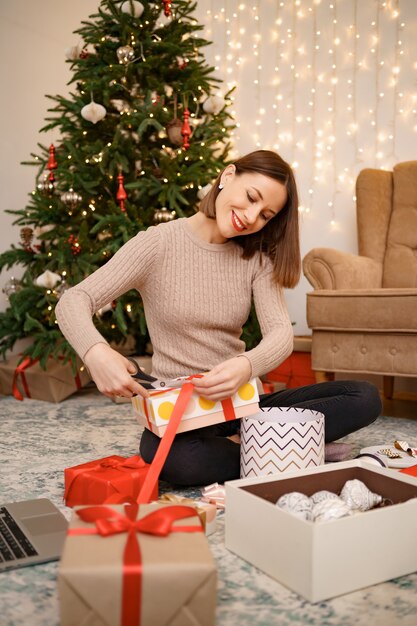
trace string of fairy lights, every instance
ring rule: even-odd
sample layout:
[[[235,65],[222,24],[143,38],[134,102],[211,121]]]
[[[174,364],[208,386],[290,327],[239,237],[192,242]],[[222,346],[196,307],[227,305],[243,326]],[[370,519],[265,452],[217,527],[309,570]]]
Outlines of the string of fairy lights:
[[[301,198],[300,211],[308,216],[318,211],[327,213],[330,229],[337,229],[340,207],[353,204],[356,175],[364,167],[390,169],[403,158],[398,139],[417,132],[417,93],[416,85],[417,49],[411,31],[417,24],[417,7],[412,0],[374,0],[364,3],[359,0],[252,0],[240,2],[207,0],[197,4],[197,18],[205,26],[204,35],[214,43],[205,50],[206,58],[215,65],[227,88],[236,87],[232,109],[237,121],[234,137],[234,157],[259,147],[275,149],[292,164],[296,172]],[[408,35],[411,46],[404,45]]]

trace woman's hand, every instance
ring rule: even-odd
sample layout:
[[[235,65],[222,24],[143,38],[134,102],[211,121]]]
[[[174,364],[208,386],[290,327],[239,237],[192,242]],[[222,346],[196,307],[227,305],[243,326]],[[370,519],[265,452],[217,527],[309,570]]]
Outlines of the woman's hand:
[[[140,395],[145,398],[150,396],[148,391],[138,383],[135,379],[130,376],[136,372],[135,365],[119,353],[111,348],[108,344],[102,343],[98,343],[91,347],[84,357],[84,361],[97,387],[101,393],[110,398],[114,396],[132,397],[134,395]]]
[[[239,388],[251,378],[251,365],[248,359],[243,356],[239,356],[220,363],[201,378],[196,378],[192,381],[198,394],[214,401],[219,401],[229,397],[236,393]]]

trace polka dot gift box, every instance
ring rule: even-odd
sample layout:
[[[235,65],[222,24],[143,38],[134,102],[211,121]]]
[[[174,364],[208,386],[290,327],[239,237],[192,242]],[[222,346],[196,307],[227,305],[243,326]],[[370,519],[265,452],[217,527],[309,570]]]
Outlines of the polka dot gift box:
[[[231,402],[215,402],[207,399],[193,392],[178,428],[177,432],[183,432],[223,422],[229,419],[236,419],[249,416],[259,411],[259,397],[256,383],[256,379],[251,379],[249,382],[240,387],[235,395],[231,397]],[[138,422],[162,438],[170,420],[180,389],[150,390],[150,397],[145,399],[137,395],[131,399]]]

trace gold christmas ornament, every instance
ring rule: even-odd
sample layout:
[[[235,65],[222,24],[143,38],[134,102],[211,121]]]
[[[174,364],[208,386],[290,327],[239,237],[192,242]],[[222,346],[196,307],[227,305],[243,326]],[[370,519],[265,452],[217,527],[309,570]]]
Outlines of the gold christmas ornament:
[[[38,286],[50,289],[53,289],[57,283],[61,282],[61,277],[59,274],[49,271],[51,270],[47,270],[35,279],[35,284]]]
[[[90,103],[84,106],[81,110],[81,116],[85,119],[95,124],[100,121],[106,116],[107,112],[104,106],[96,103],[92,98]]]
[[[173,211],[169,211],[166,207],[161,207],[163,208],[157,209],[155,210],[153,219],[154,223],[158,223],[167,222],[172,220],[176,218],[176,213],[173,209]]]
[[[126,65],[133,61],[135,57],[134,49],[131,46],[127,45],[125,46],[119,47],[116,52],[118,60],[119,60],[119,64],[123,64]]]
[[[127,0],[120,5],[120,10],[125,13],[132,15],[137,18],[141,17],[143,13],[144,9],[144,5],[140,2],[136,0]]]
[[[226,103],[223,97],[214,95],[212,95],[207,98],[203,104],[203,110],[207,113],[214,115],[217,115],[224,107]]]
[[[22,227],[20,230],[20,236],[22,244],[25,248],[30,248],[34,235],[34,230],[30,227]]]
[[[175,145],[182,145],[183,139],[181,132],[182,128],[182,122],[179,118],[175,118],[169,122],[166,127],[166,131],[169,141]]]
[[[61,194],[60,198],[61,200],[67,207],[71,209],[75,209],[82,201],[82,196],[78,193],[70,189],[70,190]]]

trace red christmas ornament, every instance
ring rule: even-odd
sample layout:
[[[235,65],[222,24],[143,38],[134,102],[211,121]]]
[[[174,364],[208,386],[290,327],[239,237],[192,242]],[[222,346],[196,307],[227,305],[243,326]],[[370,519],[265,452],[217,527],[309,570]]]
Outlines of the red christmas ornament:
[[[47,168],[50,172],[48,179],[52,184],[54,183],[55,179],[53,171],[55,169],[58,167],[58,164],[55,157],[55,148],[53,144],[51,144],[49,150],[49,157],[48,161]]]
[[[164,6],[164,14],[167,18],[168,17],[171,15],[171,4],[172,4],[171,0],[163,0]]]
[[[119,173],[118,177],[117,177],[119,184],[119,185],[116,197],[117,201],[119,204],[122,212],[126,212],[125,206],[125,202],[127,198],[127,194],[123,184],[124,182],[124,178],[122,173]]]
[[[70,244],[72,253],[75,256],[81,252],[81,247],[79,243],[78,239],[75,235],[71,234],[68,239],[68,243]]]
[[[183,149],[186,150],[188,149],[190,145],[189,143],[189,139],[191,135],[191,129],[188,121],[190,114],[190,113],[187,107],[184,111],[183,116],[183,123],[181,131],[181,134],[183,138]]]

